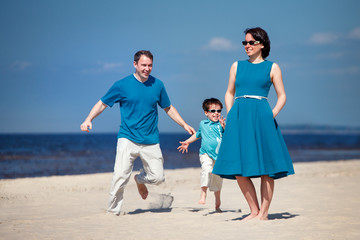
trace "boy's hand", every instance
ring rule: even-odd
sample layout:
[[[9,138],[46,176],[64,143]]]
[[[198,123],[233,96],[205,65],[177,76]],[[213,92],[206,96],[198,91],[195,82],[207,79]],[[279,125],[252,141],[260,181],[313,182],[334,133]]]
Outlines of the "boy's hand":
[[[225,120],[226,122],[226,117],[225,119],[222,115],[219,120],[220,123],[223,128],[224,130],[225,128],[226,124]]]
[[[180,141],[179,143],[182,145],[177,148],[178,150],[179,148],[179,152],[183,152],[181,153],[183,154],[185,150],[187,154],[188,153],[188,149],[189,143],[185,142],[186,141],[182,142]]]

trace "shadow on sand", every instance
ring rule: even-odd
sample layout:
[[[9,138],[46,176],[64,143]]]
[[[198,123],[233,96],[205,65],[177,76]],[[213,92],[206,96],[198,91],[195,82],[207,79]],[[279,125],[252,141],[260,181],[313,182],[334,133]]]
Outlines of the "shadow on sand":
[[[288,212],[282,212],[284,213],[279,213],[269,214],[268,216],[268,220],[285,219],[289,219],[299,216],[298,214],[292,214]],[[243,215],[242,217],[229,220],[230,221],[240,221],[247,217],[248,216],[250,215],[248,213],[247,215]]]
[[[172,208],[155,208],[153,209],[137,209],[131,212],[127,212],[126,214],[130,215],[141,214],[149,212],[154,213],[162,213],[171,212],[172,210]]]

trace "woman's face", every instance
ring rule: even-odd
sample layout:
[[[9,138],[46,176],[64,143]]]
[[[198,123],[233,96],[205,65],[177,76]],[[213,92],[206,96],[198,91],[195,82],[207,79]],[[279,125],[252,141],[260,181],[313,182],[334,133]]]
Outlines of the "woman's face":
[[[262,43],[258,43],[258,44],[251,45],[248,43],[244,46],[245,48],[246,53],[249,57],[254,56],[256,56],[260,54],[261,56],[262,48],[264,47]],[[247,33],[245,37],[245,41],[249,42],[250,41],[256,41],[250,33]]]

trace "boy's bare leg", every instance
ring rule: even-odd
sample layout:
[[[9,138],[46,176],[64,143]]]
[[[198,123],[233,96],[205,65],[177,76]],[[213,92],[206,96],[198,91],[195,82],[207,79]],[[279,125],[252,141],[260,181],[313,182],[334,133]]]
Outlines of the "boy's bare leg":
[[[146,199],[148,195],[148,191],[146,186],[144,185],[146,184],[141,184],[136,181],[136,176],[135,174],[134,179],[137,185],[138,191],[140,195],[142,198],[143,199],[145,200]]]
[[[220,191],[216,191],[215,193],[214,191],[215,199],[215,208],[216,212],[222,212],[222,210],[220,208],[221,203],[220,196]]]
[[[201,187],[201,191],[200,200],[197,202],[200,204],[205,204],[206,202],[207,187]]]

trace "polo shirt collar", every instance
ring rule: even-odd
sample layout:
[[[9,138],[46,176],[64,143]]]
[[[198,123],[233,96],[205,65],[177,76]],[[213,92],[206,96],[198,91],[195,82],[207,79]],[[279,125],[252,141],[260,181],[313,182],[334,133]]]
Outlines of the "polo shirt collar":
[[[212,121],[208,118],[207,118],[204,123],[207,124],[216,124],[220,121],[214,122]]]

